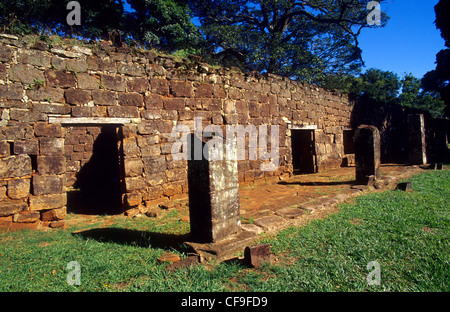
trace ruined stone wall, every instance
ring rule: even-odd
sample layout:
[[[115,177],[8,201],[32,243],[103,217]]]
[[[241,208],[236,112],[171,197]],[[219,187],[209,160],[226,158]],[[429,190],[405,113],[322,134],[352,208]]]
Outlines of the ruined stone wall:
[[[104,43],[74,45],[63,41],[58,44],[0,35],[0,217],[21,222],[41,220],[52,222],[65,218],[66,188],[75,182],[77,174],[90,159],[100,127],[107,124],[117,125],[117,145],[122,169],[121,176],[123,199],[127,207],[134,207],[151,200],[187,192],[187,160],[172,160],[171,148],[177,138],[171,135],[175,125],[193,126],[195,117],[201,117],[204,125],[279,125],[279,165],[276,171],[260,171],[261,160],[242,160],[238,162],[239,182],[248,182],[292,172],[291,129],[312,128],[315,136],[314,151],[318,170],[340,166],[344,156],[343,129],[349,129],[352,107],[347,96],[271,75],[246,74],[233,69],[212,67],[195,59],[187,60],[124,47],[117,48]]]

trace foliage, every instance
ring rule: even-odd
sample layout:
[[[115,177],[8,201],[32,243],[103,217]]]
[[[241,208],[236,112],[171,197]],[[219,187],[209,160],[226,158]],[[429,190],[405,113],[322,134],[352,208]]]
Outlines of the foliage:
[[[81,25],[69,26],[65,20],[69,12],[66,8],[67,1],[61,0],[45,0],[41,1],[29,0],[20,1],[15,0],[7,4],[0,4],[0,25],[4,31],[16,34],[43,33],[50,34],[54,33],[64,36],[79,36],[84,38],[112,40],[117,45],[124,41],[136,41],[147,46],[152,46],[171,51],[197,45],[200,37],[195,25],[193,25],[190,19],[188,6],[183,1],[175,0],[113,0],[101,1],[79,0],[81,11]],[[132,10],[124,9],[127,4]]]
[[[194,14],[201,22],[200,30],[206,39],[208,54],[227,53],[233,57],[237,54],[242,55],[244,63],[249,69],[261,72],[268,72],[282,75],[305,82],[322,84],[328,74],[340,74],[357,73],[362,64],[361,51],[358,46],[358,36],[363,28],[370,27],[367,22],[367,1],[360,0],[340,1],[328,1],[306,0],[302,1],[284,0],[280,1],[270,0],[223,0],[219,1],[204,0],[189,2]],[[381,18],[384,24],[388,18],[384,14]]]
[[[407,74],[401,79],[395,73],[378,69],[371,68],[358,77],[348,79],[350,83],[349,91],[358,97],[362,103],[368,103],[376,105],[389,104],[396,104],[407,107],[417,109],[428,111],[434,117],[440,117],[444,115],[444,103],[440,98],[437,92],[425,90],[422,86],[422,81],[411,74]]]
[[[383,103],[392,104],[396,103],[399,90],[401,86],[400,80],[397,74],[389,71],[383,71],[379,69],[370,68],[355,79],[351,91],[363,100],[378,103]]]
[[[447,117],[450,117],[450,49],[444,49],[436,54],[436,69],[426,73],[422,80],[422,84],[424,89],[431,92],[439,93],[442,99],[446,103],[445,113]],[[436,18],[435,22],[437,29],[441,30],[441,36],[444,38],[446,47],[450,47],[450,25],[448,17],[450,13],[450,0],[440,0],[438,4],[435,7]]]
[[[157,46],[169,51],[173,51],[177,49],[186,49],[197,46],[200,40],[200,36],[195,25],[191,22],[189,14],[189,7],[183,1],[177,0],[130,0],[128,1],[133,11],[126,16],[128,17],[127,33],[136,40],[147,43],[149,45]]]
[[[444,113],[445,104],[440,98],[439,94],[436,92],[423,90],[421,80],[415,77],[411,74],[407,74],[401,81],[402,85],[401,93],[399,96],[398,101],[401,106],[409,107],[427,111],[434,117],[442,117]]]

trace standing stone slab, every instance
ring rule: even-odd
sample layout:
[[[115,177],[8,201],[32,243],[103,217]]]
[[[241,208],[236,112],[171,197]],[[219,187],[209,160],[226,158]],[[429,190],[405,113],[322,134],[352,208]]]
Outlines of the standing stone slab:
[[[426,143],[425,139],[426,135],[425,130],[425,122],[423,114],[408,114],[409,151],[409,162],[416,165],[425,164],[427,163],[426,147]]]
[[[238,187],[238,170],[236,156],[236,140],[224,140],[220,137],[210,138],[202,137],[201,139],[194,134],[190,134],[188,142],[190,159],[188,163],[189,211],[190,209],[191,239],[195,242],[200,243],[207,243],[220,241],[227,238],[240,230],[239,196]],[[222,158],[218,157],[214,157],[215,153],[221,149],[223,153]],[[212,144],[216,139],[224,145]]]
[[[378,130],[376,127],[368,125],[360,125],[355,132],[355,153],[356,175],[356,183],[367,185],[371,176],[373,176],[375,180],[379,177],[380,159],[380,135]]]

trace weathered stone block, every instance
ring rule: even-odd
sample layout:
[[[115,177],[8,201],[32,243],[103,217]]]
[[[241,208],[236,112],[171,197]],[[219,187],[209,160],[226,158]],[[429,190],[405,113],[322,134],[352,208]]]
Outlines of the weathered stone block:
[[[65,91],[65,95],[66,101],[69,104],[78,105],[82,105],[86,104],[91,101],[91,92],[89,91],[77,89],[69,89]]]
[[[9,156],[10,154],[10,144],[6,141],[0,141],[0,157]]]
[[[26,90],[26,95],[27,93],[28,98],[34,101],[47,101],[60,102],[64,102],[64,90],[60,88],[51,87],[45,86],[43,86],[38,89]]]
[[[128,91],[133,92],[143,93],[146,92],[149,86],[149,83],[147,78],[130,78],[127,83],[128,89]]]
[[[232,157],[236,152],[236,140],[225,140],[222,152],[224,156],[222,160],[213,157],[218,152],[214,144],[208,144],[210,138],[204,138],[201,140],[192,133],[189,140],[190,144],[188,152],[191,160],[188,160],[188,179],[190,222],[192,239],[196,242],[208,243],[223,240],[240,230],[239,196],[238,187],[238,169],[236,157]]]
[[[163,107],[163,100],[162,96],[155,94],[150,94],[152,95],[145,96],[144,100],[146,109],[162,109]]]
[[[19,155],[15,156],[0,158],[0,179],[7,178],[23,177],[31,175],[32,170],[30,157],[26,155]]]
[[[105,89],[115,91],[119,91],[123,92],[126,91],[126,80],[124,77],[120,76],[105,75],[101,75],[101,84]]]
[[[125,180],[126,191],[128,192],[137,191],[141,191],[145,190],[145,182],[144,178],[140,177],[126,177]]]
[[[59,208],[48,210],[42,211],[41,214],[41,220],[44,221],[56,221],[63,220],[66,218],[67,208],[65,207],[61,207],[63,208]]]
[[[122,106],[133,106],[142,107],[144,104],[142,95],[138,93],[119,93],[118,98],[118,104]]]
[[[76,106],[72,107],[72,117],[90,117],[92,116],[91,109],[93,108],[86,106]]]
[[[47,68],[50,67],[50,55],[44,52],[36,50],[27,50],[19,49],[17,55],[19,63],[20,62],[26,64],[28,64]]]
[[[91,70],[101,71],[108,72],[112,73],[116,71],[116,66],[115,61],[105,58],[99,58],[96,56],[88,56],[86,61],[88,69]]]
[[[196,85],[196,87],[195,96],[199,98],[212,98],[213,94],[213,85],[205,83],[200,83]],[[222,89],[223,95],[224,96],[220,96],[220,94],[216,94],[219,92],[219,89],[216,89],[214,94],[220,98],[222,97],[223,99],[225,96],[224,92]]]
[[[112,91],[102,90],[93,90],[92,93],[94,104],[101,105],[116,105],[117,100],[116,99],[116,92]]]
[[[14,142],[14,154],[19,155],[17,154],[37,155],[39,154],[39,150],[38,141],[37,139],[30,139],[28,140],[18,140]]]
[[[12,60],[13,52],[13,50],[9,47],[5,45],[1,45],[0,48],[0,61],[4,62],[8,62]]]
[[[270,244],[261,244],[263,245],[258,245],[250,247],[246,247],[244,251],[244,258],[247,265],[254,268],[258,268],[262,266],[262,265],[266,263],[270,263],[270,255],[271,253],[270,248]]]
[[[150,88],[152,93],[154,93],[159,94],[164,96],[169,94],[169,84],[167,80],[166,79],[152,78],[150,80]]]
[[[14,200],[16,201],[12,201],[2,202],[0,204],[0,217],[4,217],[8,216],[25,211],[29,208],[28,207],[26,203],[22,201],[18,200]]]
[[[77,76],[78,88],[83,89],[95,90],[100,88],[99,87],[100,83],[99,78],[96,77],[87,73],[78,73]]]
[[[27,123],[26,123],[17,122],[12,125],[7,125],[9,126],[2,127],[0,134],[1,136],[2,134],[2,139],[11,140],[23,140],[30,139],[34,137],[34,132],[32,127]]]
[[[137,77],[142,76],[145,74],[145,70],[144,69],[141,65],[137,64],[126,64],[122,63],[118,65],[118,69],[117,70],[119,74],[124,74],[130,76],[135,76]]]
[[[74,74],[69,72],[52,70],[47,70],[45,71],[46,83],[48,87],[70,88],[75,88],[76,86],[76,78]]]
[[[64,180],[61,176],[53,175],[45,176],[39,175],[35,175],[32,180],[33,188],[33,195],[42,195],[59,194],[63,193],[64,189]]]
[[[139,118],[139,116],[140,116],[138,107],[132,106],[123,106],[125,107],[119,106],[111,106],[107,108],[107,109],[109,117],[128,118]]]
[[[45,103],[33,103],[33,107],[35,111],[38,111],[44,113],[58,114],[60,115],[69,114],[71,110],[70,106],[65,104]]]
[[[167,166],[166,160],[164,156],[148,157],[144,155],[142,159],[144,164],[144,169],[147,175],[148,174],[162,172],[166,170]]]
[[[9,180],[8,183],[7,189],[8,195],[11,199],[22,199],[27,197],[30,193],[30,179],[17,179],[13,180]]]
[[[260,227],[266,232],[271,232],[275,231],[285,222],[284,218],[274,215],[270,215],[272,216],[267,216],[261,217],[255,220],[254,224]]]
[[[38,156],[37,159],[37,167],[39,174],[44,175],[57,175],[61,174],[65,172],[65,157],[63,156]]]
[[[37,196],[30,196],[29,200],[30,210],[34,211],[39,210],[46,210],[58,208],[61,208],[65,206],[67,202],[67,197],[65,193],[63,194],[57,194]]]
[[[356,180],[357,184],[362,184],[367,185],[370,176],[374,176],[375,181],[379,177],[380,159],[380,135],[378,130],[375,126],[361,125],[355,130],[355,154],[356,176]]]
[[[185,100],[182,98],[165,98],[163,99],[164,107],[167,110],[183,110],[185,106]]]
[[[186,97],[188,98],[192,96],[192,90],[193,92],[192,83],[190,82],[172,80],[170,83],[170,93],[176,97]]]
[[[39,70],[32,66],[30,65],[19,64],[11,66],[11,67],[9,71],[10,75],[9,76],[10,80],[15,81],[17,81],[26,84],[31,84],[35,82],[36,81],[44,81],[45,77],[43,71]]]
[[[139,154],[139,149],[135,137],[130,137],[132,138],[124,138],[123,141],[123,151],[125,156],[138,156]]]
[[[159,172],[161,173],[146,174],[145,176],[145,180],[148,185],[153,186],[160,185],[166,182],[166,177],[164,172]]]
[[[36,136],[41,137],[62,137],[62,129],[61,124],[49,124],[45,122],[36,122],[34,125],[34,131]]]
[[[139,206],[142,202],[142,197],[141,193],[133,192],[135,193],[127,193],[126,196],[126,202],[129,208],[130,207],[134,207]]]
[[[141,176],[141,175],[143,171],[143,164],[141,159],[139,158],[126,158],[124,162],[125,170],[125,176],[128,177],[132,177]]]
[[[64,154],[64,139],[62,138],[40,137],[42,138],[39,138],[40,151],[40,155],[60,155]]]
[[[33,211],[29,212],[23,212],[15,214],[14,214],[13,218],[13,222],[20,223],[33,223],[38,221],[40,217],[40,213],[37,211]]]
[[[5,99],[14,100],[21,100],[23,96],[23,89],[22,85],[18,84],[10,84],[8,85],[0,85],[0,99],[5,100]]]

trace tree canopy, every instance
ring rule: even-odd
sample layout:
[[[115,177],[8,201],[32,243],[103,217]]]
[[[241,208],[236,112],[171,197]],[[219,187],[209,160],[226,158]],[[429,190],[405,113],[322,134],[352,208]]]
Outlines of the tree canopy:
[[[370,26],[367,21],[368,12],[366,0],[327,1],[323,0],[201,0],[189,2],[193,10],[194,16],[198,17],[201,23],[200,29],[206,40],[210,53],[232,50],[242,55],[248,68],[260,72],[266,72],[278,74],[302,81],[319,84],[323,84],[327,75],[352,74],[357,73],[363,64],[361,57],[361,50],[358,45],[358,37],[362,29]],[[381,20],[384,24],[387,20],[387,16],[382,13]]]
[[[385,71],[378,69],[371,68],[359,76],[351,79],[350,84],[349,91],[357,96],[361,102],[370,105],[394,104],[416,109],[427,111],[434,117],[439,117],[444,115],[444,103],[436,92],[424,90],[422,86],[421,80],[415,77],[411,74],[407,74],[402,78],[390,71]]]
[[[0,26],[3,32],[9,32],[17,34],[40,33],[55,33],[65,36],[74,35],[90,39],[111,39],[111,36],[120,36],[121,40],[132,40],[146,46],[158,47],[170,51],[196,46],[201,36],[196,27],[191,21],[188,5],[182,0],[108,0],[101,1],[79,0],[82,20],[80,25],[69,26],[65,20],[69,12],[66,8],[67,0],[13,0],[8,3],[0,3]]]
[[[432,92],[439,93],[442,99],[446,103],[445,113],[447,117],[450,117],[450,49],[444,49],[436,54],[436,68],[425,74],[422,80],[422,85],[425,90]],[[445,45],[450,48],[450,22],[448,18],[450,14],[450,0],[440,0],[438,4],[435,7],[436,18],[435,22],[437,29],[441,30],[441,35],[445,41]]]

